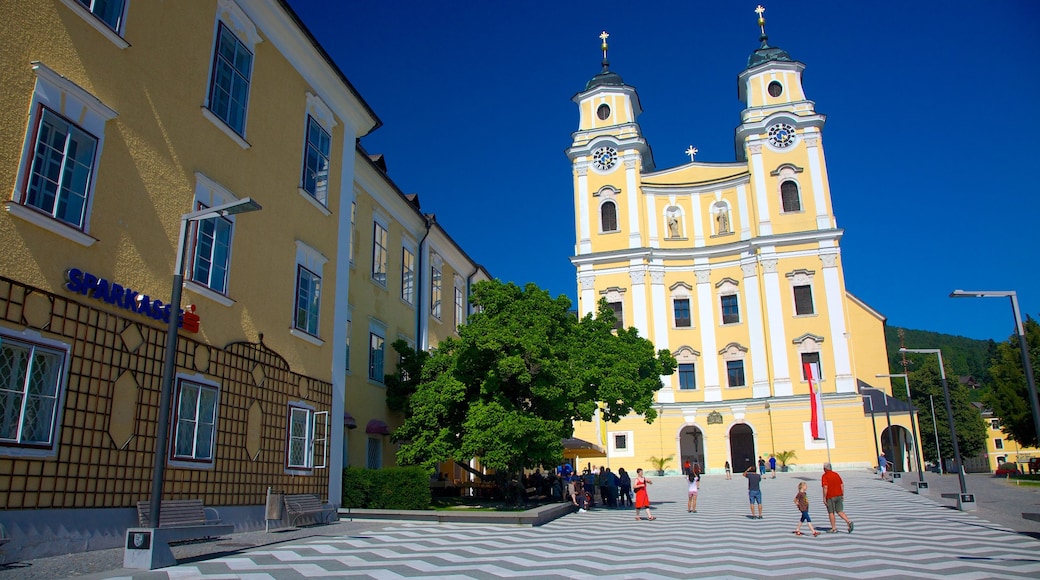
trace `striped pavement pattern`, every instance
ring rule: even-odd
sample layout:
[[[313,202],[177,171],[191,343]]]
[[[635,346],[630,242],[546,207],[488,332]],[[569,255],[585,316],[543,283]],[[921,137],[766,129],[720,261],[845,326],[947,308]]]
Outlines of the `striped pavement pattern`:
[[[846,511],[855,524],[855,533],[846,533],[844,524],[838,519],[840,533],[798,536],[791,534],[800,516],[793,503],[798,481],[808,481],[813,521],[822,531],[829,526],[820,495],[819,473],[785,473],[763,481],[764,520],[749,519],[744,478],[704,477],[696,514],[686,513],[686,479],[676,476],[657,478],[649,490],[656,521],[636,521],[632,510],[596,508],[585,514],[574,513],[537,528],[481,524],[444,524],[403,522],[366,533],[335,538],[318,538],[160,570],[110,578],[146,580],[220,579],[279,580],[314,578],[374,578],[384,580],[403,578],[599,578],[850,578],[909,577],[925,579],[1040,578],[1040,542],[916,495],[864,472],[842,474],[846,483]]]

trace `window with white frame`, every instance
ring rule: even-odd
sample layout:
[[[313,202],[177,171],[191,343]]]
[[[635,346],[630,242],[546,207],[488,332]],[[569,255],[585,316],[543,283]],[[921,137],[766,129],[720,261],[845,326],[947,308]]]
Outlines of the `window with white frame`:
[[[602,297],[606,300],[608,306],[614,314],[615,318],[614,329],[621,330],[625,328],[623,299],[628,289],[617,287],[609,287],[599,292]]]
[[[97,240],[87,235],[99,162],[103,146],[106,123],[116,116],[116,112],[106,106],[91,94],[41,63],[34,62],[32,66],[37,76],[29,111],[30,115],[16,179],[17,186],[12,201],[5,205],[11,214],[86,246],[92,245]]]
[[[675,327],[691,327],[691,317],[690,298],[673,298],[674,321]]]
[[[813,374],[813,382],[820,381],[824,378],[821,362],[821,356],[823,337],[807,333],[793,340],[799,354],[800,372],[803,382],[809,380],[805,370],[805,365],[808,364],[810,369]]]
[[[355,239],[357,235],[356,222],[357,206],[357,202],[351,202],[350,217],[350,237],[348,253],[351,266],[353,266],[355,259],[355,248],[356,246]]]
[[[786,180],[781,183],[781,200],[784,213],[799,212],[802,210],[800,198],[800,194],[798,184],[792,180]]]
[[[819,352],[812,352],[810,353],[801,353],[800,357],[802,377],[803,380],[808,380],[808,376],[806,372],[806,365],[812,373],[814,382],[818,380],[823,376],[822,371]]]
[[[678,365],[678,378],[680,390],[696,390],[697,386],[696,379],[696,365],[700,352],[693,350],[690,346],[682,346],[673,353]]]
[[[350,348],[351,344],[352,330],[352,322],[353,306],[348,303],[347,310],[346,330],[345,337],[345,354],[344,352],[345,360],[345,370],[348,374],[351,369],[351,364],[350,360],[351,352]]]
[[[608,431],[606,440],[608,447],[608,454],[612,457],[634,457],[633,431]]]
[[[814,271],[803,269],[799,269],[786,274],[786,276],[792,289],[793,304],[795,316],[810,316],[815,314],[812,286],[814,278]]]
[[[193,223],[187,279],[192,284],[197,285],[196,290],[202,289],[202,293],[219,301],[229,295],[229,286],[232,245],[236,220],[234,215],[199,220]],[[196,171],[196,177],[194,208],[200,210],[238,201],[238,197],[226,188],[203,174]]]
[[[414,304],[415,296],[415,254],[409,247],[402,247],[402,277],[401,296],[404,301],[409,304]]]
[[[436,265],[431,268],[431,316],[438,319],[441,319],[442,285],[442,273],[440,268]]]
[[[366,458],[366,467],[369,469],[380,469],[382,466],[382,439],[375,437],[369,437],[367,441]]]
[[[385,226],[378,221],[374,222],[373,237],[373,248],[372,279],[377,283],[384,286],[387,284],[388,258],[388,232]]]
[[[719,355],[721,356],[726,366],[727,386],[730,388],[737,388],[746,386],[745,365],[745,360],[748,349],[737,343],[729,343],[726,347],[719,351]]]
[[[222,121],[239,136],[244,136],[253,62],[253,53],[244,41],[238,37],[225,21],[218,21],[209,91],[207,108],[216,117]]]
[[[121,33],[125,4],[124,0],[75,0],[95,17],[116,33]]]
[[[302,181],[302,189],[323,205],[327,205],[328,186],[330,162],[331,136],[329,132],[313,117],[308,115],[307,120]]]
[[[286,468],[296,472],[305,471],[326,467],[328,448],[328,412],[316,412],[313,408],[301,403],[290,403],[288,407],[288,424],[286,446]]]
[[[619,231],[618,225],[616,204],[612,201],[604,201],[600,207],[601,227],[601,232],[612,232]]]
[[[740,313],[738,287],[738,283],[734,280],[730,278],[726,278],[715,285],[720,299],[721,320],[723,325],[730,324],[737,324],[741,322]]]
[[[44,340],[33,333],[23,333],[18,336],[0,332],[0,454],[19,453],[28,450],[30,455],[35,455],[34,451],[48,455],[55,450],[62,400],[66,389],[68,350],[67,344]]]
[[[323,267],[327,261],[326,257],[317,250],[301,241],[297,240],[296,265],[296,281],[293,326],[294,335],[298,330],[307,336],[295,335],[303,338],[308,337],[320,337],[320,326],[321,288],[323,272]]]
[[[995,449],[1000,450],[1004,449],[1003,439],[1001,438],[995,438],[994,441]]]
[[[456,276],[454,291],[454,303],[455,327],[457,328],[465,323],[465,306],[464,291],[461,285],[462,283],[461,277]]]
[[[219,396],[219,391],[216,386],[186,379],[178,379],[176,392],[174,397],[175,407],[172,459],[211,465],[214,460],[214,452]]]
[[[991,429],[998,430],[1001,428],[1000,421],[999,419],[990,419]]]
[[[368,379],[381,384],[385,382],[385,329],[380,326],[372,326],[369,333],[370,337],[369,354],[369,366]]]
[[[615,450],[626,450],[628,447],[628,435],[625,433],[615,433],[613,438],[614,446]]]

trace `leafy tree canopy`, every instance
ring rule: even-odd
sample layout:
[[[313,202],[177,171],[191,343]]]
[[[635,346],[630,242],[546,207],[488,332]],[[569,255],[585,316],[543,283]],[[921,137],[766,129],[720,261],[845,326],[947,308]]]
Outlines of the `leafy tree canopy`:
[[[898,327],[886,326],[885,333],[890,367],[893,373],[904,373],[902,365],[903,354],[898,351],[901,345],[900,333],[903,333],[903,344],[909,347],[913,345],[925,345],[929,348],[938,348],[942,350],[944,359],[951,371],[947,378],[955,383],[960,376],[971,376],[983,384],[988,384],[990,360],[996,343],[992,340],[982,340],[922,330],[904,329]]]
[[[983,401],[1001,421],[1001,428],[1008,438],[1017,441],[1020,445],[1036,447],[1038,443],[1027,386],[1018,335],[1013,335],[1009,340],[998,344],[989,372],[992,378],[990,391]],[[1028,351],[1034,373],[1040,366],[1040,324],[1028,316],[1024,324]]]
[[[911,369],[909,377],[914,405],[918,411],[920,436],[925,457],[929,461],[938,461],[935,445],[935,434],[938,429],[939,449],[944,460],[953,458],[953,450],[940,375],[936,357],[931,355],[929,364],[924,363],[924,355],[914,355],[921,359]],[[945,369],[956,431],[962,459],[970,458],[985,450],[986,436],[986,426],[977,408],[972,405],[969,397],[968,388],[958,383],[948,363]],[[934,398],[935,423],[932,418],[930,397]],[[896,389],[897,397],[901,393]]]
[[[577,319],[570,310],[570,300],[562,295],[555,299],[532,283],[523,288],[495,280],[476,283],[471,300],[478,309],[459,330],[459,337],[443,340],[422,365],[419,380],[402,388],[406,418],[404,424],[393,432],[393,440],[401,444],[396,458],[401,465],[417,464],[431,467],[438,462],[479,457],[485,467],[514,474],[525,468],[556,464],[562,460],[562,439],[572,436],[574,421],[590,421],[598,407],[606,420],[615,422],[632,412],[644,415],[648,423],[657,418],[653,407],[654,393],[662,387],[660,376],[673,373],[676,361],[666,349],[655,353],[652,343],[639,337],[635,328],[613,332],[615,316],[603,300],[596,314]]]

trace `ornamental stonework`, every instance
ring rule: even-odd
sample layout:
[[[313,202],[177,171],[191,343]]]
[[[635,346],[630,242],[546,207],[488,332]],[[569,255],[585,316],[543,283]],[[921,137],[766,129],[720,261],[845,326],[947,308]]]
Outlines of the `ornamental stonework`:
[[[583,276],[579,278],[579,280],[582,290],[593,290],[594,288],[595,276]]]
[[[831,268],[836,267],[837,257],[838,257],[837,253],[827,253],[825,254],[821,254],[820,258],[824,268]]]
[[[629,271],[631,282],[634,285],[639,284],[643,284],[645,279],[645,271],[640,270],[636,271]]]
[[[774,258],[769,259],[764,259],[761,261],[763,268],[764,272],[769,273],[776,273],[777,271],[778,260]]]
[[[696,279],[698,284],[703,284],[710,283],[710,270],[704,269],[706,270],[696,270],[695,273]]]

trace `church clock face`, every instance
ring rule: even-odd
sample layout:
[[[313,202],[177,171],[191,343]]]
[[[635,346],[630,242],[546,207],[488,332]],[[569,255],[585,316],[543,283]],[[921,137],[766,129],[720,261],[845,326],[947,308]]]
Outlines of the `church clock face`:
[[[593,159],[593,163],[596,168],[602,170],[606,170],[611,168],[617,163],[617,150],[611,147],[600,147],[595,150],[592,155]]]
[[[794,144],[796,134],[793,126],[783,123],[779,123],[773,125],[768,128],[768,138],[770,143],[775,147],[783,149],[788,147]]]

